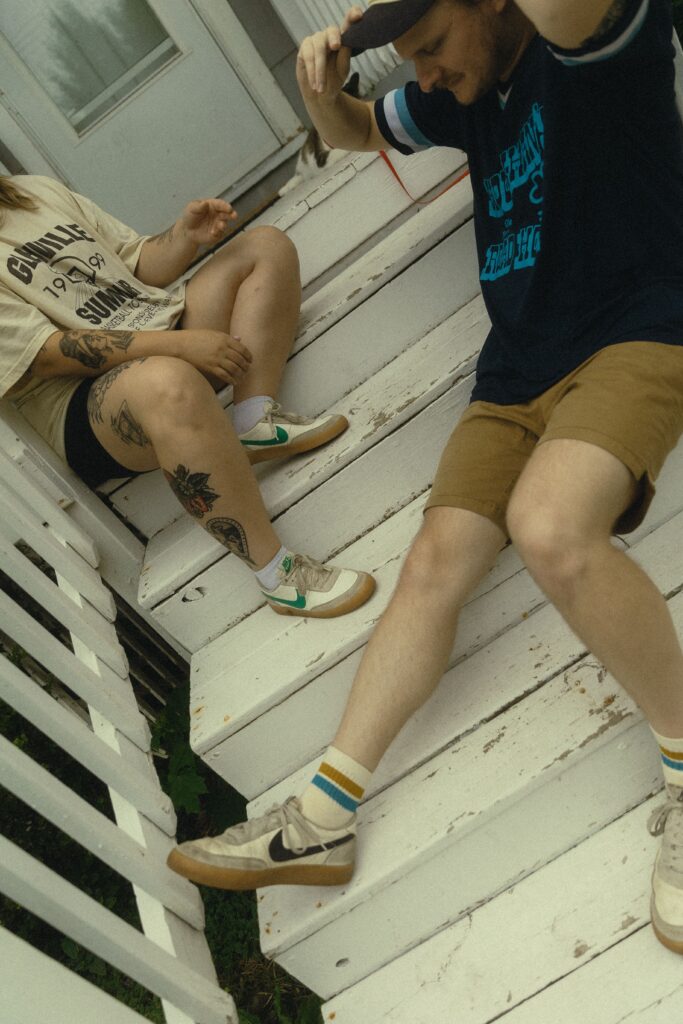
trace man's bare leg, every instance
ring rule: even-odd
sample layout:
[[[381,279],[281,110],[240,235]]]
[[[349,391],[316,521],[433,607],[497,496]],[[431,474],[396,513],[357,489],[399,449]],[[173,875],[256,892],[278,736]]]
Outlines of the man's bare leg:
[[[458,616],[464,603],[492,566],[506,539],[501,530],[490,520],[469,511],[445,507],[437,507],[426,510],[423,524],[409,552],[395,591],[365,650],[342,721],[332,745],[373,772],[389,745],[409,718],[431,695],[446,669],[455,638]]]
[[[508,510],[508,524],[511,536],[532,575],[578,636],[641,707],[655,731],[669,737],[683,737],[683,654],[666,602],[648,576],[627,556],[609,541],[614,524],[636,494],[636,482],[623,464],[614,455],[596,446],[575,440],[554,440],[541,444],[534,452],[513,493]]]

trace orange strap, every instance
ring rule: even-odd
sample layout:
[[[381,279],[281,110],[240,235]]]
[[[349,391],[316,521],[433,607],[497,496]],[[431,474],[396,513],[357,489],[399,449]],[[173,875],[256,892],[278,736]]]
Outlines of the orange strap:
[[[426,205],[436,200],[469,175],[469,169],[467,169],[435,196],[428,200],[420,199],[415,199],[408,191],[393,164],[385,151],[380,150],[380,155],[385,162],[403,190],[409,197],[413,203],[420,205]]]

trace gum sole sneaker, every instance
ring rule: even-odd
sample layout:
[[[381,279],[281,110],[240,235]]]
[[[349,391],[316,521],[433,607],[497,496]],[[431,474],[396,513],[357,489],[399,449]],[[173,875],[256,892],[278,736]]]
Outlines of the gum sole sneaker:
[[[309,418],[283,411],[278,403],[266,403],[264,417],[249,431],[239,436],[240,442],[247,452],[248,458],[252,464],[305,452],[316,448],[330,441],[345,431],[349,426],[348,421],[344,416],[335,414],[313,418]]]
[[[328,830],[320,828],[303,817],[298,799],[291,797],[284,805],[274,807],[263,816],[234,826],[218,836],[185,842],[176,847],[166,860],[171,869],[196,883],[228,890],[247,890],[281,884],[314,885],[340,885],[349,881],[353,874],[356,842],[355,819],[344,829]]]
[[[669,799],[665,805],[654,811],[648,824],[651,834],[662,836],[662,844],[655,863],[652,881],[651,915],[653,928],[659,941],[671,951],[683,955],[683,787],[668,786]]]
[[[273,590],[262,590],[271,608],[278,614],[323,618],[341,616],[362,606],[372,595],[376,586],[374,578],[365,572],[333,567],[326,567],[305,555],[287,554],[278,569],[279,585]]]

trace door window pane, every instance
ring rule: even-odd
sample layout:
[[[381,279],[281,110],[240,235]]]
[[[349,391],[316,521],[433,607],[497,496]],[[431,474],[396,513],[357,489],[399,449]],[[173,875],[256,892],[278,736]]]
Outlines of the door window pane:
[[[146,0],[0,0],[0,31],[79,134],[83,132],[127,97],[180,52]]]

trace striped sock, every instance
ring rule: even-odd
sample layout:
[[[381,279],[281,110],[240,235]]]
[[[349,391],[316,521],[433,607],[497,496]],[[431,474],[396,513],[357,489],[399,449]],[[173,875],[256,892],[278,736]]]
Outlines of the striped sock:
[[[331,829],[343,827],[351,820],[373,773],[331,745],[315,776],[300,798],[303,816],[322,828]]]
[[[659,746],[662,759],[664,777],[666,784],[678,787],[683,787],[683,738],[675,739],[661,736],[652,730]]]

